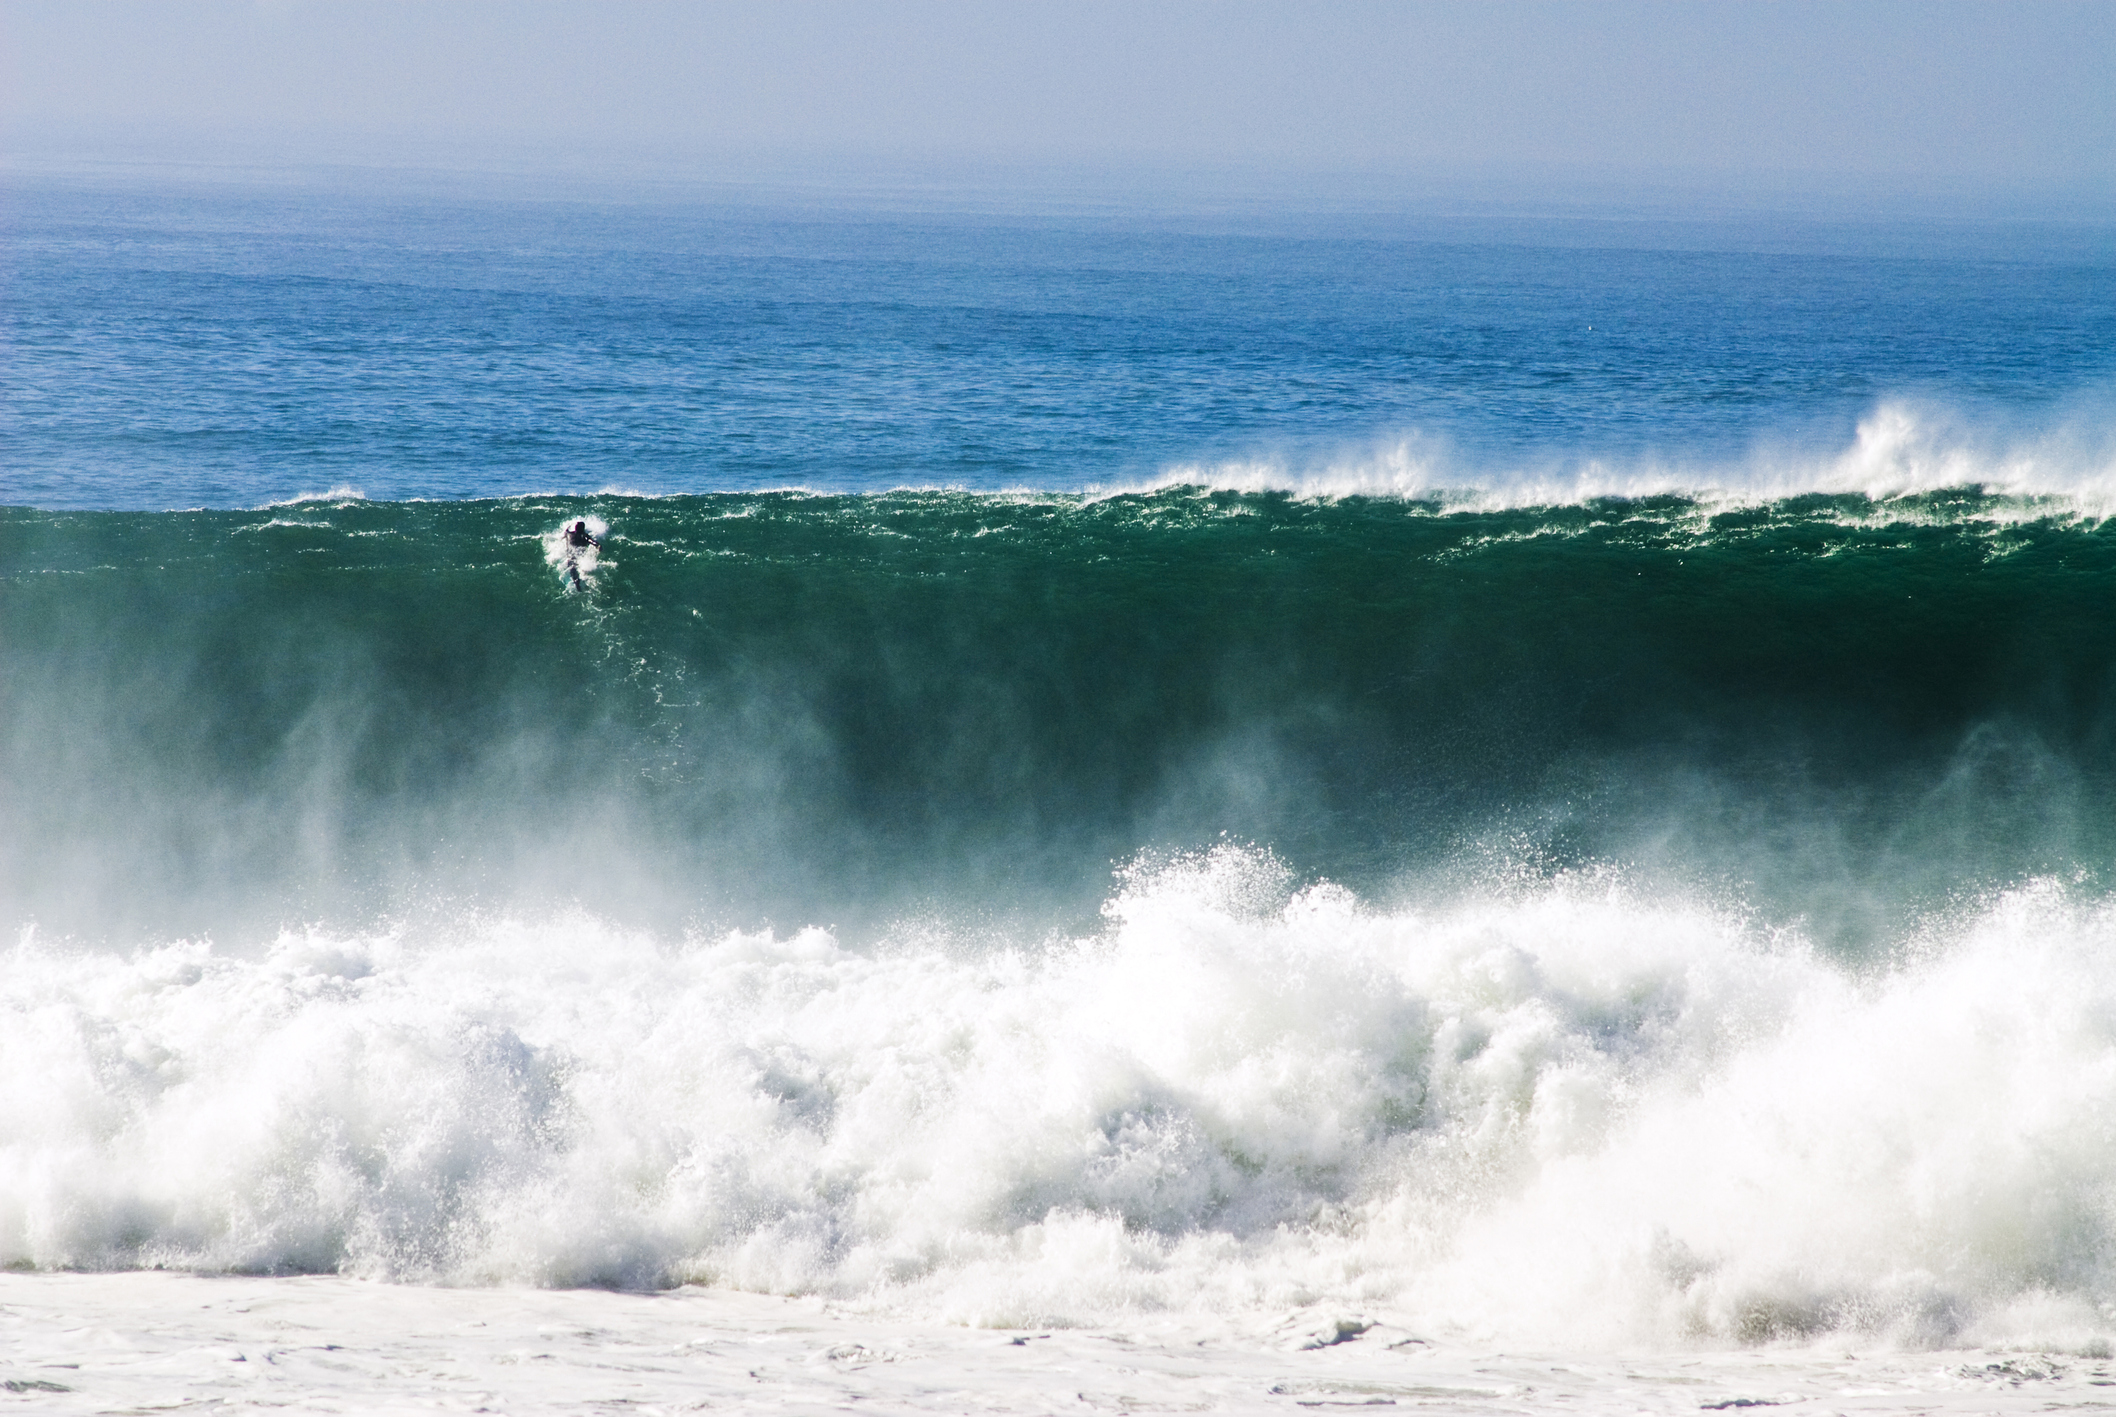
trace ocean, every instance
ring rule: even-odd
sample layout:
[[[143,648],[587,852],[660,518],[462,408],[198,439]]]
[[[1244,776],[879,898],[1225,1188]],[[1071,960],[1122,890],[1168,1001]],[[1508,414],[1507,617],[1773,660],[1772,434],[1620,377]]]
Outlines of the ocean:
[[[38,176],[6,178],[0,505],[0,1265],[16,1314],[74,1295],[111,1326],[135,1271],[247,1277],[283,1306],[298,1275],[390,1283],[406,1305],[521,1304],[520,1288],[815,1305],[826,1377],[884,1361],[860,1323],[952,1355],[954,1388],[850,1390],[916,1410],[971,1405],[967,1333],[1093,1335],[1225,1346],[1220,1407],[1359,1402],[1533,1408],[1520,1373],[1477,1389],[1477,1354],[1790,1354],[1784,1384],[1819,1401],[1823,1354],[1998,1351],[1889,1398],[1977,1410],[2104,1382],[2116,1308],[2116,250],[2094,231],[1848,222],[1302,219],[517,198],[314,185]],[[1454,1380],[1248,1376],[1259,1352],[1353,1352],[1385,1367],[1469,1354]],[[1567,1403],[1696,1408],[1699,1392],[1612,1375]]]

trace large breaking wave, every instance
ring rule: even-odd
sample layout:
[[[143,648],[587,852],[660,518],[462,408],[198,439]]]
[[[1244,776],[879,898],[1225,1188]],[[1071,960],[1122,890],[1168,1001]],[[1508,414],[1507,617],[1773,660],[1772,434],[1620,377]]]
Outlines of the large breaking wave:
[[[95,938],[271,932],[289,919],[395,919],[431,905],[579,902],[602,915],[658,927],[834,924],[854,940],[906,915],[1071,929],[1093,919],[1112,865],[1139,853],[1251,840],[1372,898],[1495,871],[1617,865],[1731,899],[1860,950],[1964,893],[2102,869],[2116,840],[2116,640],[2108,632],[2116,543],[2086,498],[1965,486],[1884,496],[1840,490],[1764,499],[1672,494],[1514,506],[1183,487],[1105,496],[784,493],[435,504],[323,500],[248,512],[0,514],[10,551],[0,601],[9,672],[0,683],[0,792],[24,830],[0,842],[0,904],[51,933]],[[552,536],[576,514],[610,530],[586,587],[570,585]]]
[[[1563,497],[1409,482],[1387,490],[1197,471],[1179,485],[1078,495],[922,492],[378,503],[344,492],[247,512],[1,513],[0,906],[17,935],[0,987],[0,1264],[359,1272],[401,1279],[652,1285],[699,1278],[996,1324],[1086,1322],[1143,1310],[1332,1304],[1462,1332],[1619,1341],[1879,1333],[1915,1343],[2002,1337],[2093,1347],[2116,1300],[2116,1002],[2107,871],[2116,842],[2116,556],[2092,451],[1930,459],[1885,409],[1843,466],[1802,486],[1573,488]],[[556,529],[580,516],[605,536],[578,581]]]

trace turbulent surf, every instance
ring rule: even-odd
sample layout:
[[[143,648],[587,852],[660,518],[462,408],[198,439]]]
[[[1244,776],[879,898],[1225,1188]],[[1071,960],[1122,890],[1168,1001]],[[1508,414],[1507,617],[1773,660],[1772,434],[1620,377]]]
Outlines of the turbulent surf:
[[[1387,1315],[1396,1336],[1597,1349],[1876,1337],[1909,1346],[2023,1343],[2107,1357],[2116,1306],[2116,441],[2116,301],[2101,227],[1499,219],[1417,235],[1382,217],[1072,216],[935,219],[642,200],[598,206],[354,186],[9,176],[0,562],[0,1265],[646,1289],[695,1282],[828,1299],[844,1313],[1001,1325],[1233,1324],[1248,1334]]]
[[[8,834],[1,883],[20,934],[9,962],[0,1259],[38,1266],[150,1266],[641,1286],[699,1279],[860,1299],[995,1324],[1084,1322],[1119,1310],[1363,1298],[1480,1331],[1752,1338],[1852,1326],[1934,1341],[1994,1330],[2091,1336],[2111,1281],[2116,980],[2109,972],[2116,540],[2076,499],[1966,490],[1714,500],[1671,495],[1522,507],[1174,487],[1106,497],[925,492],[379,504],[341,495],[248,512],[4,514],[5,780],[35,829]],[[587,594],[555,575],[546,547],[577,514],[609,529]]]

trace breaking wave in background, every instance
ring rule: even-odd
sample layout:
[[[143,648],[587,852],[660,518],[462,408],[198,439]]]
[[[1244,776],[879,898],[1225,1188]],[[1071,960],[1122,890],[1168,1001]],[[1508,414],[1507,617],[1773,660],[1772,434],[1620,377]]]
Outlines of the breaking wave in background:
[[[2109,395],[2097,392],[2076,396],[2061,410],[2011,430],[1994,428],[1988,413],[1975,417],[1930,401],[1886,400],[1859,420],[1851,444],[1833,455],[1763,445],[1742,460],[1701,464],[1677,458],[1537,460],[1488,467],[1466,458],[1444,438],[1416,435],[1326,457],[1271,457],[1173,464],[1152,478],[1097,489],[1103,496],[1191,486],[1246,492],[1282,492],[1303,497],[1386,497],[1436,501],[1451,508],[1529,508],[1606,498],[1695,497],[1717,504],[1770,501],[1811,494],[1856,495],[1883,501],[1965,487],[2009,496],[2069,498],[2084,515],[2105,516],[2116,507],[2116,436]]]

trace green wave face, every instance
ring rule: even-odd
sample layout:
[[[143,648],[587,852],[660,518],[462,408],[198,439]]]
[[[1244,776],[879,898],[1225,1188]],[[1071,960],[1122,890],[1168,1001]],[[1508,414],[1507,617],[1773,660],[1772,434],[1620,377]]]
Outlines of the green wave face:
[[[852,936],[906,916],[1062,930],[1091,914],[1124,861],[1233,837],[1376,898],[1592,867],[1731,899],[1856,952],[1901,935],[1924,910],[2031,875],[2096,889],[2116,840],[2116,534],[2071,503],[1952,491],[1884,501],[1849,494],[1723,505],[1680,497],[1515,508],[1172,489],[1099,500],[941,492],[431,503],[308,502],[249,512],[0,514],[10,552],[0,576],[0,789],[13,830],[0,839],[0,902],[9,921],[89,936],[214,932],[229,941],[294,919],[579,899],[610,915],[658,923],[834,923]],[[595,516],[606,543],[574,586],[553,535],[574,516]]]

